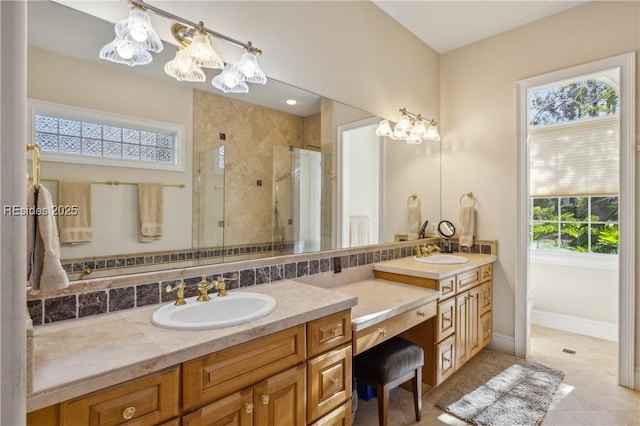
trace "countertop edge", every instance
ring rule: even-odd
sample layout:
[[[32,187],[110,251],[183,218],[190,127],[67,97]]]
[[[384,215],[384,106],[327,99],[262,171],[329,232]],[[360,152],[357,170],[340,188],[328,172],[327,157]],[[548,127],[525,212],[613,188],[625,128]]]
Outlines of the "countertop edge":
[[[372,264],[373,271],[377,271],[408,275],[424,278],[439,280],[445,278],[455,275],[461,272],[488,264],[493,263],[497,261],[497,257],[493,255],[479,255],[473,254],[473,259],[466,263],[462,264],[447,265],[427,264],[422,264],[417,262],[411,267],[397,265],[394,260],[385,261]],[[466,254],[456,253],[456,255],[464,256]],[[429,270],[429,268],[434,269],[436,268],[444,270]]]
[[[392,310],[387,311],[372,318],[362,321],[363,322],[352,321],[352,331],[357,332],[375,325],[385,320],[406,312],[423,304],[433,302],[435,303],[441,295],[441,293],[434,290],[434,294],[418,299]]]

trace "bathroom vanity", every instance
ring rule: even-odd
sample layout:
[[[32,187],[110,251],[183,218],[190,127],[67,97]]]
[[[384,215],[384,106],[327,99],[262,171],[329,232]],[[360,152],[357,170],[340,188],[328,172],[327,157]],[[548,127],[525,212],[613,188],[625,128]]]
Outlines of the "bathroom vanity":
[[[492,325],[492,298],[493,264],[496,260],[494,255],[456,253],[468,262],[457,264],[424,263],[412,257],[407,257],[373,264],[374,276],[378,278],[440,291],[434,318],[404,332],[402,336],[420,345],[425,353],[425,363],[423,369],[423,391],[439,385],[475,355],[491,341]]]

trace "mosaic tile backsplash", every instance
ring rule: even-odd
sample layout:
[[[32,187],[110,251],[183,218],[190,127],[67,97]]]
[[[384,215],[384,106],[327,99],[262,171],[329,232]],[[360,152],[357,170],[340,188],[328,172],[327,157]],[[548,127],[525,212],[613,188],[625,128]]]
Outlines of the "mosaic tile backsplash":
[[[85,288],[77,293],[52,294],[41,298],[28,294],[27,308],[35,326],[58,321],[75,319],[93,315],[167,302],[175,300],[175,293],[166,294],[163,290],[168,284],[173,286],[181,280],[149,282],[120,287],[93,290]],[[339,264],[342,270],[403,257],[412,256],[419,245],[386,244],[375,247],[368,247],[359,252],[353,253],[353,249],[317,253],[317,257],[305,256],[305,260],[279,263],[279,258],[273,258],[273,264],[237,270],[233,263],[223,264],[226,270],[220,273],[207,275],[208,281],[213,281],[221,275],[230,278],[237,274],[239,279],[227,282],[228,289],[243,288],[288,279],[295,279],[300,277],[334,271],[334,264]],[[479,242],[464,252],[484,254],[496,254],[496,246],[494,242]],[[202,278],[200,273],[183,279],[187,285],[185,293],[186,297],[197,296],[197,284]],[[458,244],[453,242],[450,246],[452,252],[460,252]],[[443,249],[445,243],[439,242]]]

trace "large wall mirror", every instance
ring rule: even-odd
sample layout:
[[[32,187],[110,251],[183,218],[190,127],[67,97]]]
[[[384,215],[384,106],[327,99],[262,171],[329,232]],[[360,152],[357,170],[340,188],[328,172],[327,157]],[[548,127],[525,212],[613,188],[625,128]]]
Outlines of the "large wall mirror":
[[[418,193],[424,203],[423,220],[440,221],[440,147],[432,141],[418,146],[376,137],[377,116],[272,79],[265,85],[251,85],[249,94],[228,96],[210,86],[212,71],[204,83],[194,84],[175,81],[163,72],[164,64],[175,56],[175,41],[164,39],[165,49],[147,66],[130,67],[101,61],[97,55],[102,46],[113,39],[113,23],[54,2],[44,1],[28,3],[28,96],[34,112],[39,108],[72,114],[76,112],[175,126],[181,130],[181,166],[174,170],[125,167],[87,161],[60,161],[43,150],[41,172],[44,185],[53,193],[55,202],[60,181],[91,180],[92,241],[62,245],[62,259],[72,279],[77,279],[82,270],[92,266],[92,277],[318,251],[388,242],[407,231],[406,200],[411,193]],[[143,243],[138,240],[137,184],[141,182],[163,182],[163,231],[160,239]],[[101,183],[115,180],[123,184],[109,185]],[[297,105],[286,104],[288,99],[297,99]],[[121,4],[123,17],[128,8]]]

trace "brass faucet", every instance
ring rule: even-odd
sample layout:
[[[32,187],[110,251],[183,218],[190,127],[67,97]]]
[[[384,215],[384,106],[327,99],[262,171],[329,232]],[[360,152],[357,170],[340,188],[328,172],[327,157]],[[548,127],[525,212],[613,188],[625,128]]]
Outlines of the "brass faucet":
[[[214,287],[215,283],[212,283],[206,279],[206,275],[202,274],[202,280],[197,284],[197,288],[200,294],[199,295],[197,299],[197,301],[208,301],[211,299],[207,291],[213,287]]]
[[[86,276],[92,273],[93,272],[92,268],[88,267],[85,267],[81,272],[78,277],[78,280],[81,280]]]
[[[426,245],[426,244],[420,248],[416,248],[416,253],[417,251],[416,257],[420,258],[428,256],[432,254],[432,252],[436,251],[440,251],[440,249],[438,245],[432,244]]]
[[[171,285],[167,285],[165,289],[166,293],[171,293],[176,290],[176,300],[175,305],[178,306],[185,305],[186,303],[184,296],[185,296],[185,292],[186,284],[183,279],[179,284],[172,288]]]
[[[213,288],[219,290],[218,295],[219,297],[223,297],[228,295],[226,288],[226,281],[239,279],[237,274],[229,278],[221,276],[216,279],[213,283],[207,280],[206,275],[202,274],[202,279],[197,285],[198,290],[200,294],[197,299],[199,301],[207,301],[212,300],[207,291]]]

